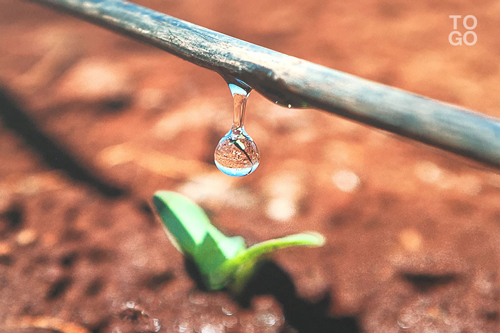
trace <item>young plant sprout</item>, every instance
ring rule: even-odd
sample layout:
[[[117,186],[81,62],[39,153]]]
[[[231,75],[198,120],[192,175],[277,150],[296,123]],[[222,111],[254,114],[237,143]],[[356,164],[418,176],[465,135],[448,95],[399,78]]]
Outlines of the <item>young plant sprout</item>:
[[[323,245],[325,241],[322,235],[313,232],[296,234],[259,243],[247,248],[243,238],[239,236],[233,237],[228,237],[221,233],[210,221],[202,209],[196,204],[182,195],[167,191],[158,191],[153,197],[153,203],[166,229],[166,233],[176,248],[186,256],[190,257],[195,263],[207,288],[211,290],[216,290],[228,287],[232,292],[237,293],[241,292],[254,272],[257,265],[264,255],[285,247],[298,246],[307,246],[318,247]]]

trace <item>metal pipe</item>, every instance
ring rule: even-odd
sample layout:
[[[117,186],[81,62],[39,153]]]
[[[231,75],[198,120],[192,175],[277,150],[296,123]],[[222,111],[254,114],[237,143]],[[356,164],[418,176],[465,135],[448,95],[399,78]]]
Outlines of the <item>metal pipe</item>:
[[[500,120],[465,109],[341,72],[261,47],[125,1],[117,0],[30,0],[65,11],[97,24],[150,44],[195,64],[215,71],[226,77],[234,77],[243,81],[272,101],[288,107],[310,107],[320,109],[462,155],[500,169]]]

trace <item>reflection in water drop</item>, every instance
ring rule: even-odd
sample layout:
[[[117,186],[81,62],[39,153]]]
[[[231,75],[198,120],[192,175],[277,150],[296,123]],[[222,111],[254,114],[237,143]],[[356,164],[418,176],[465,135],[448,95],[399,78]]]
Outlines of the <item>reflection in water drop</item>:
[[[216,148],[214,155],[215,163],[219,170],[228,175],[236,177],[246,176],[253,172],[258,167],[260,158],[258,148],[250,136],[246,132],[244,128],[244,119],[247,99],[250,93],[251,88],[243,82],[237,79],[226,79],[233,97],[234,102],[233,125],[227,134],[221,139]]]
[[[246,133],[243,127],[232,129],[222,138],[217,146],[215,153],[215,163],[219,170],[228,175],[238,177],[245,176],[253,172],[259,166],[259,154],[258,149],[254,142]]]

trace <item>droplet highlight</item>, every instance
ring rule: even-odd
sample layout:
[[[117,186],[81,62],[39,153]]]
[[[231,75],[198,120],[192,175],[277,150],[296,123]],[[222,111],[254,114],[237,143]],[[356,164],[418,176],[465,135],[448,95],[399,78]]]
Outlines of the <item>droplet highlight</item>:
[[[258,149],[255,143],[252,139],[246,132],[244,126],[244,120],[247,100],[252,88],[240,80],[234,78],[226,79],[228,85],[233,97],[234,102],[233,115],[233,125],[229,131],[219,142],[215,150],[214,157],[215,164],[221,172],[230,176],[239,177],[248,175],[255,171],[259,165],[260,157]]]

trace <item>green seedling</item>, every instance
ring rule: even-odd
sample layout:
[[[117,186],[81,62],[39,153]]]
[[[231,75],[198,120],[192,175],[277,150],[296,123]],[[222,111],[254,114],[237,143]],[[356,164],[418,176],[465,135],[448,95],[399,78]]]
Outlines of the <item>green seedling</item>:
[[[217,290],[226,287],[236,293],[242,291],[248,281],[255,271],[257,263],[262,260],[264,255],[275,251],[279,249],[294,246],[309,246],[316,247],[324,245],[324,237],[317,233],[301,233],[262,242],[246,248],[244,239],[240,236],[228,237],[221,233],[210,221],[202,209],[192,201],[177,193],[166,191],[158,191],[153,197],[153,203],[165,227],[166,232],[174,246],[186,256],[190,257],[195,263],[207,288],[211,290]]]

